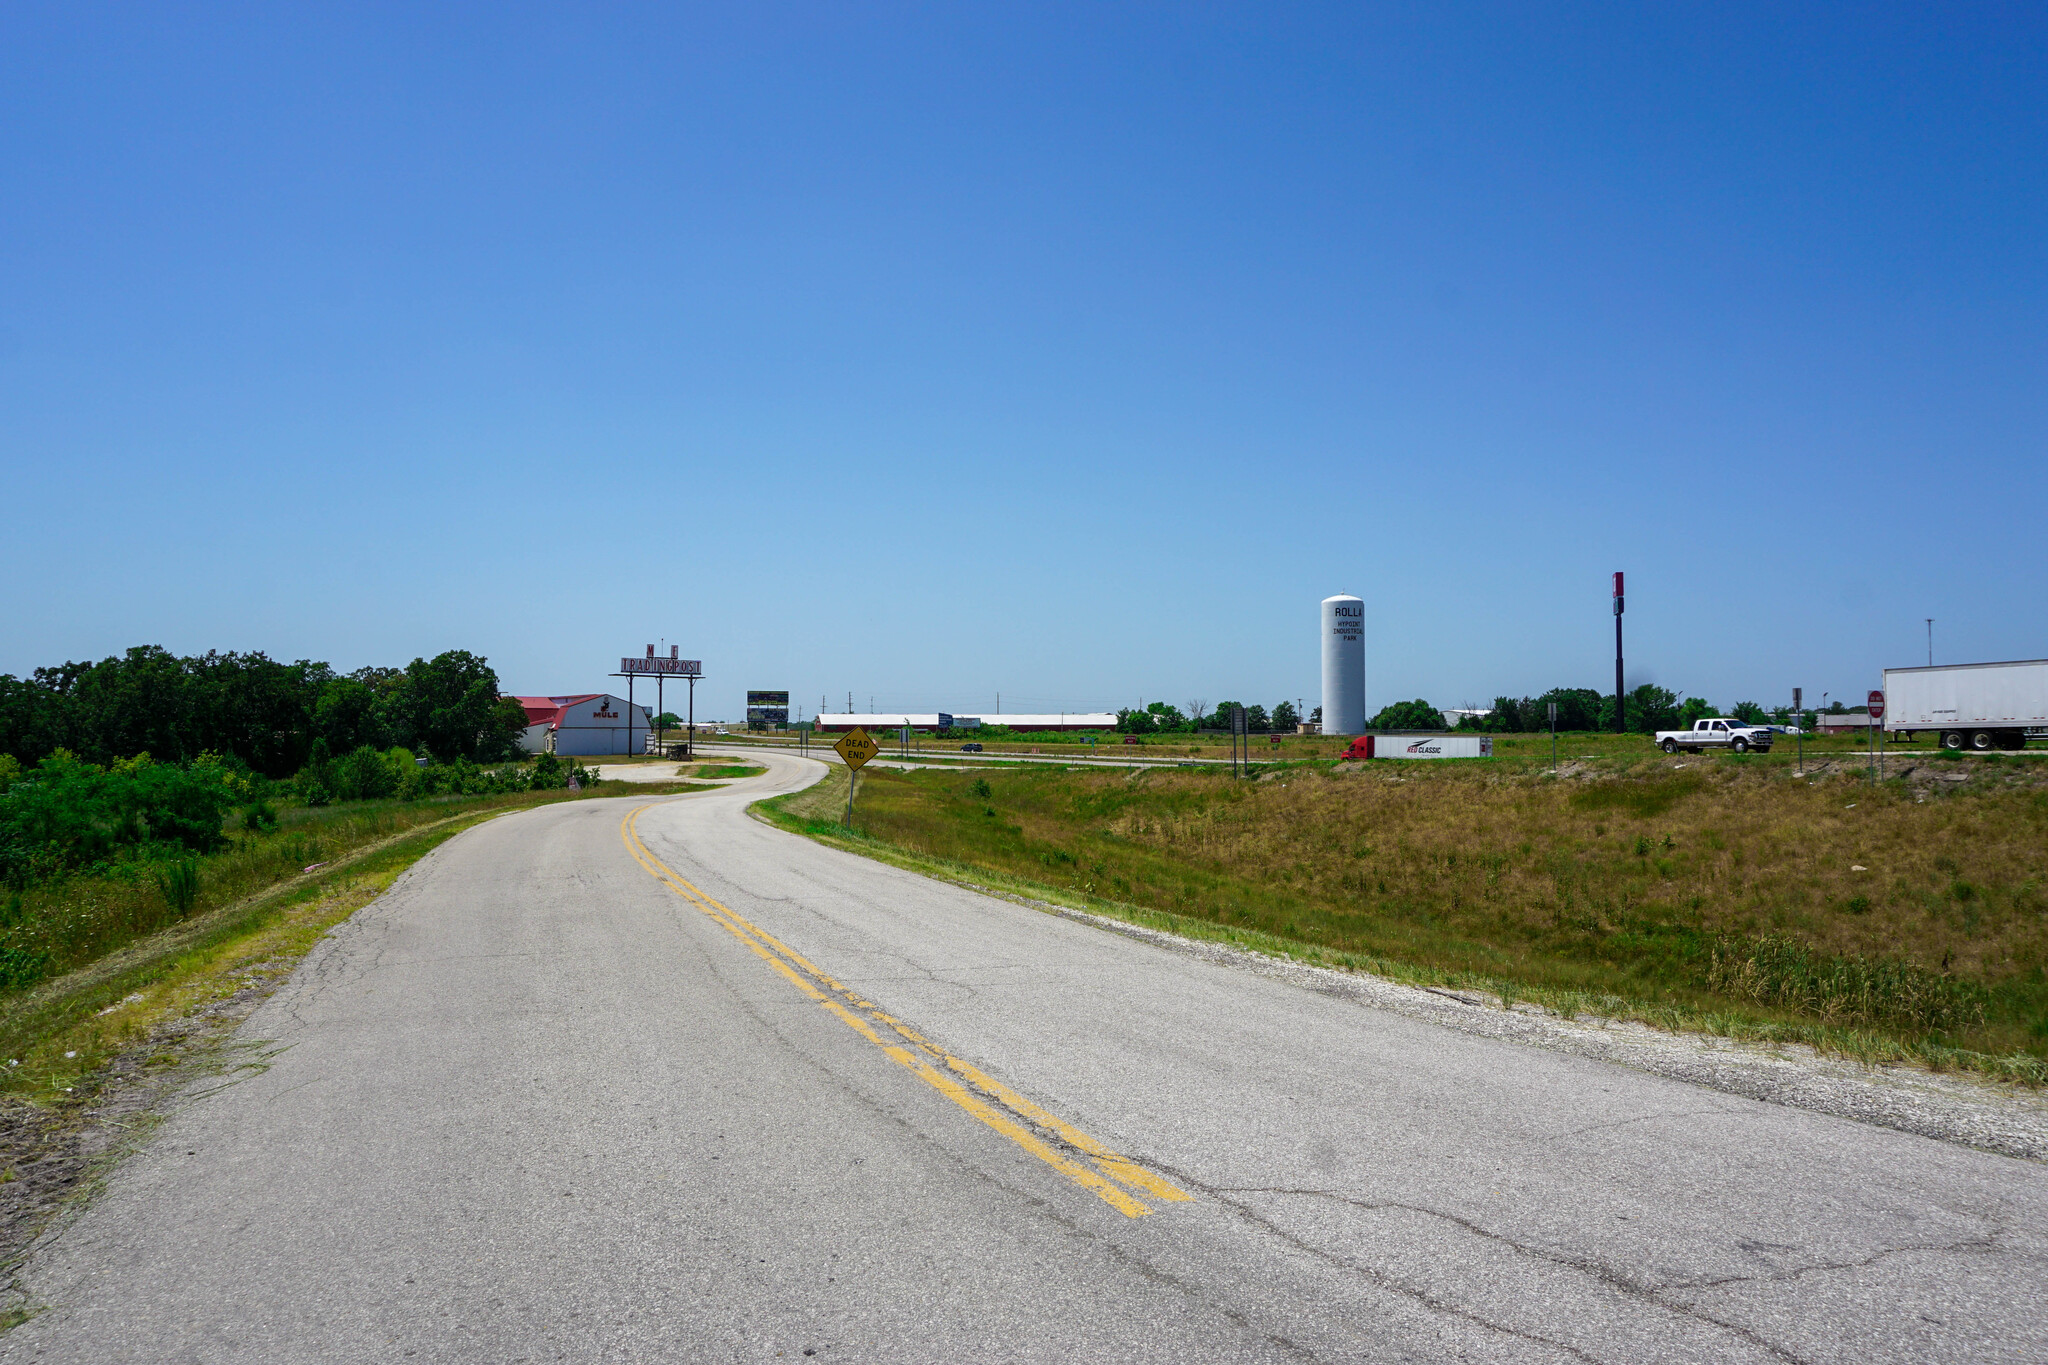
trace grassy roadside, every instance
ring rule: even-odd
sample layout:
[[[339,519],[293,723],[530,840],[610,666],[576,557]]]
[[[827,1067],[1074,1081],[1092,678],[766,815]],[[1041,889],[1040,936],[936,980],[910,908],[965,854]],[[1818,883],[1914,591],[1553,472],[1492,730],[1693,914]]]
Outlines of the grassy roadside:
[[[269,842],[248,841],[208,862],[206,901],[190,916],[126,943],[61,976],[0,1002],[0,1095],[42,1103],[68,1103],[93,1092],[95,1075],[164,1022],[241,987],[238,980],[255,961],[290,969],[322,932],[376,897],[399,873],[453,835],[494,816],[570,799],[708,790],[688,783],[638,784],[605,782],[578,794],[550,791],[467,798],[436,804],[363,803],[362,809],[336,811],[312,834],[290,830]],[[108,894],[99,884],[81,880],[77,894],[90,899]],[[44,895],[60,905],[65,886],[50,888]],[[309,849],[317,858],[313,868],[300,870]]]
[[[1909,1062],[2035,1084],[2048,1083],[2048,924],[2044,924],[2042,850],[2048,846],[2048,770],[2023,760],[2001,764],[1925,761],[1872,789],[1849,762],[1799,779],[1784,764],[1730,757],[1582,763],[1565,779],[1501,764],[1286,765],[1249,784],[1203,771],[868,772],[851,829],[841,829],[845,778],[755,807],[785,829],[923,873],[1185,934],[1423,985],[1476,989],[1557,1009],[1747,1039],[1803,1043],[1870,1062]]]

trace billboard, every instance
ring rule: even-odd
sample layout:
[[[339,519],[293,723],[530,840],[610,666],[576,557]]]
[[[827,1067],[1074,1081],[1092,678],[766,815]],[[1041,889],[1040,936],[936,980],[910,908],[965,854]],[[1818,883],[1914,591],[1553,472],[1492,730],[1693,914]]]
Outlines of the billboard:
[[[702,676],[701,661],[676,658],[658,658],[651,655],[644,658],[622,657],[620,674],[663,675],[697,677]]]
[[[750,727],[767,726],[787,726],[789,718],[789,691],[751,690],[747,694],[747,721]]]

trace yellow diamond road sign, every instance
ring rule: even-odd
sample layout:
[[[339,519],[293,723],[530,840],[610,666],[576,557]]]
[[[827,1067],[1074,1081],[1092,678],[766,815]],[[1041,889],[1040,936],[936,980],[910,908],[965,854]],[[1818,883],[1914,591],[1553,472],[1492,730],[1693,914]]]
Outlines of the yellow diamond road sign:
[[[879,750],[878,746],[862,728],[855,727],[835,743],[833,747],[843,758],[850,770],[857,770],[875,757]]]

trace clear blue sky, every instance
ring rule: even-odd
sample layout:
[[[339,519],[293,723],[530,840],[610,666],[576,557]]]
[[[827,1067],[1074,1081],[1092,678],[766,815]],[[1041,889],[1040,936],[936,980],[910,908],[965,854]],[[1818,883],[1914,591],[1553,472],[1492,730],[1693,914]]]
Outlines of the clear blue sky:
[[[595,690],[620,654],[663,639],[706,661],[700,713],[734,714],[748,686],[900,708],[1073,709],[1157,698],[1316,699],[1318,600],[1340,590],[1366,597],[1370,704],[1612,684],[1608,573],[1629,572],[1630,675],[1719,702],[1862,692],[1885,666],[1922,662],[1929,615],[1940,661],[2048,656],[2048,16],[2040,6],[824,6],[228,7],[14,5],[0,12],[0,422],[9,496],[0,672],[151,644],[382,664],[458,646],[488,655],[514,691]]]

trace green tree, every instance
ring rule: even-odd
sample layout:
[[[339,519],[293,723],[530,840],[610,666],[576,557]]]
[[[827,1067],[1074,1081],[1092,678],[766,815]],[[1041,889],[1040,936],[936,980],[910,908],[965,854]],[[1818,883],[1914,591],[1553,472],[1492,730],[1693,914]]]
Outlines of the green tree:
[[[1677,694],[1653,684],[1643,684],[1628,694],[1626,719],[1628,732],[1646,734],[1657,730],[1679,728],[1679,700]],[[1599,728],[1611,731],[1614,727],[1614,702],[1611,696],[1604,699],[1599,718]]]
[[[1379,731],[1406,730],[1440,731],[1448,728],[1441,713],[1425,700],[1419,698],[1412,701],[1395,703],[1383,709],[1373,717],[1369,728]]]
[[[26,679],[0,674],[0,750],[31,766],[61,748],[77,749],[79,742],[73,723],[69,698],[40,677]]]
[[[379,693],[360,679],[353,677],[336,677],[324,682],[314,707],[313,728],[316,743],[324,754],[345,754],[366,745],[381,748],[389,742],[389,735]]]
[[[1280,733],[1293,733],[1298,729],[1299,717],[1297,709],[1292,702],[1283,700],[1274,707],[1271,713],[1271,730]]]
[[[1231,730],[1233,712],[1241,706],[1232,700],[1218,703],[1209,715],[1198,719],[1197,728],[1208,730],[1227,731]],[[1252,708],[1245,708],[1248,725]]]
[[[395,719],[393,738],[411,748],[425,748],[438,761],[449,761],[462,756],[477,761],[492,761],[508,756],[513,748],[500,716],[498,679],[484,657],[454,649],[429,660],[415,658],[391,694],[389,712]]]
[[[232,755],[254,770],[276,779],[291,775],[307,761],[314,736],[313,711],[322,684],[333,675],[327,665],[304,660],[283,664],[258,651],[246,654],[210,652],[204,656],[184,660],[189,682],[197,747],[204,751]]]
[[[1118,710],[1116,730],[1128,734],[1147,734],[1153,731],[1155,723],[1150,711],[1136,708],[1127,708]]]
[[[507,753],[518,750],[520,739],[531,722],[522,704],[515,697],[501,696],[496,703],[495,722],[504,735]],[[673,714],[664,712],[659,723],[668,728],[674,728],[678,723]]]
[[[78,670],[68,688],[81,742],[80,757],[99,764],[145,752],[173,762],[195,756],[201,749],[195,733],[195,692],[184,661],[158,646],[139,646]]]
[[[1562,731],[1588,731],[1599,727],[1604,699],[1599,690],[1582,688],[1554,688],[1533,700],[1536,722],[1530,728],[1549,731],[1548,705],[1555,702],[1558,707],[1557,730]]]
[[[1160,732],[1177,732],[1187,730],[1189,726],[1187,718],[1178,708],[1164,702],[1154,702],[1147,705],[1146,710],[1153,718],[1153,728]]]
[[[1732,717],[1753,725],[1760,725],[1768,723],[1769,717],[1761,705],[1753,701],[1743,701],[1737,703],[1730,713]]]
[[[1483,728],[1499,733],[1519,733],[1528,728],[1523,713],[1534,704],[1505,695],[1494,698],[1491,704],[1491,713],[1485,720]]]
[[[1679,707],[1675,727],[1662,728],[1692,728],[1695,722],[1701,719],[1714,717],[1717,713],[1714,707],[1703,698],[1691,697],[1685,699]]]

